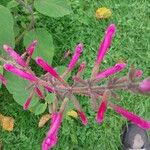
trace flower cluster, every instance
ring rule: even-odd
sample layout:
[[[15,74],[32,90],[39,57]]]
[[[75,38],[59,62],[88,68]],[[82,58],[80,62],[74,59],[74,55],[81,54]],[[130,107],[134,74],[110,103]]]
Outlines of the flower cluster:
[[[108,106],[118,113],[132,122],[136,124],[140,127],[146,129],[150,129],[150,122],[147,121],[128,111],[121,107],[116,105],[111,102],[111,97],[118,99],[119,97],[115,91],[118,90],[127,90],[136,93],[150,95],[150,78],[145,79],[142,81],[140,81],[140,76],[141,78],[143,71],[139,70],[132,66],[127,75],[123,77],[117,77],[107,78],[121,71],[126,67],[126,63],[122,62],[118,63],[111,67],[100,72],[99,71],[99,67],[105,56],[116,32],[116,27],[113,23],[107,27],[103,40],[99,48],[97,57],[91,73],[91,77],[87,79],[83,79],[81,75],[84,70],[86,66],[85,62],[82,62],[77,72],[73,77],[73,83],[71,86],[66,80],[67,75],[71,72],[77,63],[81,54],[83,50],[83,44],[81,43],[76,46],[74,54],[72,58],[69,63],[67,68],[61,76],[56,70],[41,57],[36,57],[36,62],[46,73],[38,78],[30,68],[29,64],[37,44],[37,40],[33,41],[21,56],[15,52],[12,48],[7,45],[2,46],[11,58],[9,61],[5,60],[3,66],[5,70],[10,72],[24,79],[29,81],[31,92],[23,107],[25,111],[29,108],[33,97],[36,93],[39,97],[39,99],[44,100],[46,95],[41,89],[42,86],[47,92],[55,93],[55,98],[53,99],[52,110],[52,116],[51,125],[46,137],[42,143],[42,150],[46,150],[50,149],[56,145],[58,138],[58,131],[60,127],[63,118],[63,114],[66,107],[70,100],[73,102],[76,109],[83,124],[86,125],[88,124],[88,120],[76,96],[77,95],[84,95],[90,97],[90,100],[92,108],[96,113],[96,118],[97,123],[102,123],[104,119],[104,116]],[[1,73],[0,75],[0,79],[5,86],[8,83]],[[101,81],[105,81],[105,79],[109,79],[108,80],[105,85],[101,84],[100,85]],[[58,100],[62,101],[60,108],[58,106]],[[96,105],[99,103],[99,106]]]

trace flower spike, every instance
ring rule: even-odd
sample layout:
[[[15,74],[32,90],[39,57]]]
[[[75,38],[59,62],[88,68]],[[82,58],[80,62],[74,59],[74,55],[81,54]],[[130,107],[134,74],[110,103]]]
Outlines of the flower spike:
[[[33,75],[33,74],[25,72],[17,68],[10,64],[4,64],[4,69],[8,71],[14,73],[12,74],[16,74],[16,75],[21,77],[22,78],[32,81],[36,81],[37,80],[36,76]]]
[[[34,40],[28,47],[26,50],[30,57],[31,57],[34,51],[37,44],[37,40]]]
[[[116,31],[116,28],[114,24],[110,24],[112,25],[109,25],[107,29],[103,40],[101,45],[100,46],[97,57],[96,61],[96,65],[97,63],[99,65],[102,61],[103,60],[108,49],[111,43],[113,37]]]
[[[27,67],[27,64],[26,63],[20,55],[15,52],[12,48],[7,45],[3,45],[3,49],[14,59],[15,59],[18,64],[24,67]]]
[[[98,75],[97,73],[96,79],[107,78],[107,77],[116,73],[122,70],[126,67],[126,64],[124,63],[121,63],[117,64],[113,67],[107,69],[102,72],[101,71]]]
[[[37,57],[36,59],[36,63],[40,66],[46,71],[50,73],[51,75],[60,81],[63,85],[67,86],[67,84],[65,82],[54,69],[54,68],[49,65],[45,60],[40,57]]]
[[[79,115],[80,118],[83,124],[86,125],[88,124],[88,120],[87,120],[86,116],[83,111],[78,111]]]
[[[54,113],[56,114],[52,114],[52,120],[50,129],[47,134],[47,136],[44,140],[42,144],[42,150],[48,150],[56,145],[57,143],[58,136],[57,136],[59,128],[60,128],[60,125],[62,121],[62,114],[60,113]]]
[[[147,121],[134,114],[133,113],[128,111],[129,110],[126,110],[123,108],[119,106],[115,105],[111,103],[110,105],[115,111],[129,120],[140,127],[144,129],[150,129],[150,122]]]
[[[110,95],[110,91],[105,91],[103,95],[103,97],[100,105],[97,113],[96,118],[97,123],[102,123],[104,119],[105,111],[106,113],[108,99]]]
[[[82,52],[83,48],[83,44],[81,43],[77,45],[75,49],[75,52],[68,66],[68,70],[71,71],[73,69],[77,62]]]

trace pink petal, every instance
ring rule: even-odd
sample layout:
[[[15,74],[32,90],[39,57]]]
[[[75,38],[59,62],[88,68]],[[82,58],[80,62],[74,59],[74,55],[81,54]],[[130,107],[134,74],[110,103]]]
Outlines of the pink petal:
[[[36,81],[37,79],[33,74],[25,72],[19,69],[14,67],[13,65],[9,64],[4,64],[4,66],[3,66],[5,70],[14,73],[12,74],[16,74],[16,75],[28,80],[32,81]]]
[[[3,45],[3,49],[14,59],[15,59],[18,64],[24,67],[27,67],[27,64],[26,63],[20,55],[15,52],[12,48],[7,45]]]
[[[59,76],[59,74],[55,71],[53,67],[52,67],[44,60],[40,57],[37,57],[36,59],[36,63],[40,66],[46,71],[50,73],[50,74],[56,78],[60,77]]]
[[[40,98],[40,99],[44,99],[45,98],[41,90],[37,87],[35,87],[35,91],[38,95]]]
[[[86,125],[88,124],[88,121],[84,113],[85,112],[79,111],[78,110],[79,116],[83,124]]]
[[[80,65],[78,72],[82,72],[84,69],[86,65],[85,61],[84,63],[83,61]]]
[[[97,123],[99,123],[103,122],[105,113],[107,108],[107,102],[106,101],[102,101],[99,107],[98,112],[96,118]]]
[[[146,78],[148,79],[144,79],[139,85],[139,90],[143,92],[150,92],[150,78]]]
[[[75,52],[70,62],[69,61],[68,70],[71,71],[73,69],[77,62],[82,52],[83,48],[83,44],[81,43],[77,45],[75,49]]]
[[[28,53],[30,57],[31,57],[34,51],[37,44],[37,40],[34,41],[30,44],[26,50]]]
[[[107,78],[107,77],[112,75],[122,70],[126,67],[126,64],[124,63],[119,63],[117,64],[113,67],[107,69],[102,72],[101,72],[98,74],[97,74],[96,78],[98,79],[103,78]]]
[[[96,64],[100,64],[104,58],[107,51],[111,43],[113,37],[116,31],[116,26],[114,24],[110,24],[112,25],[109,25],[107,29],[103,40],[101,45],[100,46],[97,57],[96,62]]]
[[[0,79],[5,86],[6,86],[7,82],[7,81],[1,73],[0,74]]]
[[[134,114],[133,113],[128,111],[121,107],[116,105],[112,105],[114,106],[111,106],[115,111],[125,117],[132,122],[140,127],[144,129],[150,129],[150,122],[147,121]]]

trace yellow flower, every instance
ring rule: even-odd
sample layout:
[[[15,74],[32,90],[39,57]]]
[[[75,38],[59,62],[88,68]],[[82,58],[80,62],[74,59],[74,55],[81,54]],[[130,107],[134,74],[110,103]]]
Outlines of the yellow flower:
[[[77,112],[73,110],[71,110],[67,112],[67,115],[73,117],[73,118],[77,118],[78,116]]]
[[[109,18],[112,14],[111,10],[105,7],[100,7],[102,8],[98,8],[96,11],[96,18],[99,19],[104,19]]]

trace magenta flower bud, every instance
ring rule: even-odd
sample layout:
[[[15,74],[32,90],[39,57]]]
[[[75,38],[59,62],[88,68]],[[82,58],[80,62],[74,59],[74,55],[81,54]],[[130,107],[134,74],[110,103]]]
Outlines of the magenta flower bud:
[[[79,111],[78,110],[79,116],[83,124],[86,125],[88,124],[88,121],[84,113],[85,112]]]
[[[48,150],[54,147],[57,143],[58,137],[56,136],[50,136],[52,137],[48,137],[43,140],[42,145],[42,150]]]
[[[0,79],[5,86],[6,86],[7,82],[7,81],[1,73],[0,74]]]
[[[107,69],[102,72],[101,72],[98,74],[97,74],[96,78],[99,79],[103,78],[107,78],[107,77],[112,75],[122,70],[126,67],[126,64],[124,63],[119,63],[117,64],[113,67]]]
[[[138,79],[139,78],[143,75],[143,71],[141,70],[136,70],[135,75]]]
[[[97,123],[102,123],[104,119],[104,117],[107,107],[107,101],[102,101],[99,107],[98,112],[96,118]]]
[[[41,90],[37,87],[35,87],[35,91],[40,98],[40,99],[44,99],[45,98]]]
[[[58,131],[60,127],[61,121],[62,123],[62,114],[60,113],[53,113],[52,116],[52,120],[50,130],[48,132],[47,136],[44,140],[42,144],[42,150],[48,150],[53,147],[57,144],[58,136],[57,138]]]
[[[139,85],[139,90],[143,92],[150,92],[150,78],[146,78],[148,79],[144,79]]]
[[[30,44],[26,50],[30,57],[31,57],[34,51],[37,44],[37,40],[34,41]]]
[[[55,117],[53,119],[50,130],[49,129],[47,136],[48,134],[48,137],[52,135],[56,135],[59,129],[60,125],[62,121],[62,114],[61,113],[57,113]]]
[[[103,40],[100,46],[97,57],[96,62],[96,64],[100,64],[104,58],[106,53],[107,53],[107,51],[111,43],[113,37],[116,31],[116,28],[114,24],[110,24],[112,25],[109,25],[107,29]]]
[[[134,114],[133,113],[128,111],[121,107],[116,105],[111,105],[112,108],[118,113],[129,120],[130,121],[142,128],[145,129],[150,129],[150,122],[147,121]]]
[[[36,76],[33,75],[33,74],[25,72],[19,69],[14,67],[13,65],[9,64],[4,64],[4,68],[5,70],[13,73],[13,74],[17,74],[16,75],[28,80],[32,81],[36,81],[37,80]]]
[[[16,62],[20,65],[24,67],[27,67],[27,64],[26,63],[20,55],[15,52],[12,48],[7,45],[3,45],[3,49],[14,59],[15,59]]]
[[[77,71],[82,72],[83,71],[86,65],[85,61],[84,63],[83,61],[80,65],[79,70]]]
[[[50,74],[56,78],[59,78],[59,74],[55,71],[53,67],[52,67],[44,60],[40,57],[37,57],[36,59],[36,63],[40,66],[46,71],[50,73]]]
[[[68,70],[71,71],[73,69],[77,62],[82,52],[83,48],[83,44],[81,43],[77,45],[75,49],[75,52],[70,62],[69,61]]]
[[[24,104],[23,109],[26,110],[28,109],[31,102],[33,95],[34,97],[34,92],[32,92],[29,97]]]

